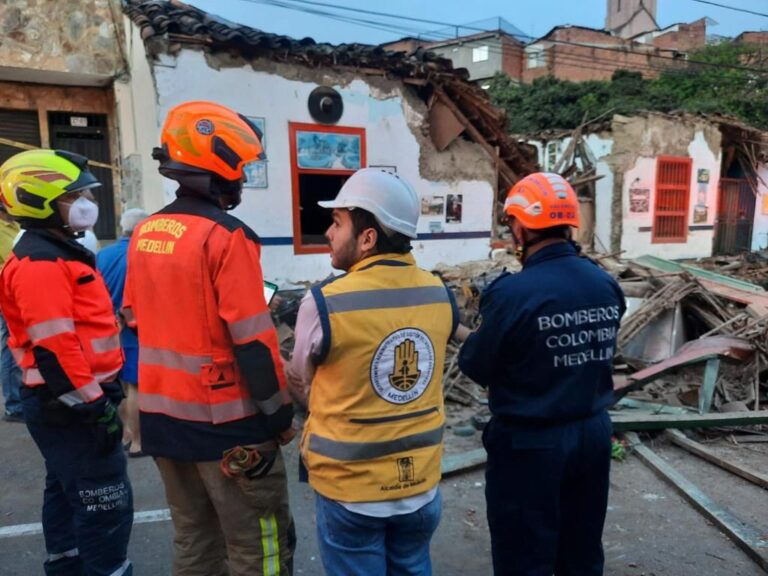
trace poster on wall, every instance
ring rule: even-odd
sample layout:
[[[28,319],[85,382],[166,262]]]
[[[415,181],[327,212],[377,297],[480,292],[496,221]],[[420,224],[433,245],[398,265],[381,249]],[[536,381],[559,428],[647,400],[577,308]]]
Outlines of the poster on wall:
[[[762,214],[767,215],[768,215],[768,194],[763,194],[762,197]]]
[[[641,187],[631,187],[629,190],[630,205],[629,210],[632,213],[649,213],[650,195],[650,189],[646,187]]]
[[[698,204],[694,206],[693,215],[693,223],[697,224],[706,223],[708,215],[708,209],[706,205]]]
[[[426,196],[421,198],[421,215],[441,216],[444,214],[445,206],[445,200],[444,196]]]
[[[430,233],[439,233],[443,232],[443,223],[440,221],[430,221],[429,224],[429,229]]]
[[[336,133],[330,132],[296,131],[296,153],[298,168],[309,169],[358,170],[361,166],[360,146],[361,137],[357,134]]]
[[[447,205],[446,210],[446,223],[462,223],[462,213],[463,195],[459,194],[448,194],[446,201]]]
[[[693,211],[693,223],[701,224],[706,222],[708,217],[707,194],[710,177],[710,169],[697,169],[697,196]]]
[[[268,188],[267,165],[267,161],[257,161],[246,164],[243,170],[247,181],[242,186],[250,188]],[[252,122],[253,122],[263,135],[261,141],[266,154],[266,142],[265,119],[258,117],[247,117]]]

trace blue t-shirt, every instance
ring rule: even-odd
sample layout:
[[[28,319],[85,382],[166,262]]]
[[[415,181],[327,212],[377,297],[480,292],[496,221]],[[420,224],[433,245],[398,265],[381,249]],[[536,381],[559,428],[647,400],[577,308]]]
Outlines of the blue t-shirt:
[[[521,272],[502,275],[485,290],[480,301],[481,325],[466,341],[459,354],[459,366],[466,375],[489,389],[489,408],[493,414],[521,424],[555,424],[587,417],[609,406],[613,400],[612,366],[620,320],[625,311],[624,294],[615,280],[588,259],[580,257],[571,243],[557,243],[545,247],[527,259]]]
[[[109,291],[116,315],[122,307],[127,265],[127,252],[130,241],[130,237],[121,237],[117,242],[99,251],[96,257],[97,268],[102,275]],[[136,334],[125,326],[121,332],[121,342],[125,356],[125,363],[121,373],[121,378],[129,383],[136,384],[138,380],[138,340]]]

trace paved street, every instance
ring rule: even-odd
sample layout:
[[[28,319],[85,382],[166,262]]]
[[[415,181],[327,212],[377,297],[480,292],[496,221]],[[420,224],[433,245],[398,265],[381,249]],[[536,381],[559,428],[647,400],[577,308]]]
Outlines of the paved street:
[[[612,473],[611,500],[605,532],[606,576],[758,576],[763,573],[732,544],[635,459],[631,458],[626,462],[615,464]],[[0,422],[0,453],[3,461],[0,480],[0,576],[29,576],[42,574],[44,548],[41,534],[10,536],[25,525],[39,522],[43,480],[42,461],[23,425]],[[443,518],[433,543],[434,575],[439,576],[487,576],[491,574],[489,540],[484,517],[484,478],[481,470],[444,479],[442,483],[444,502]],[[152,459],[129,460],[129,470],[133,482],[138,520],[134,526],[130,552],[137,576],[170,574],[172,551],[172,525],[162,518],[165,505],[162,485]],[[319,561],[314,530],[314,507],[312,494],[307,486],[297,483],[295,472],[289,475],[291,499],[299,536],[294,573],[314,576],[323,574]],[[685,473],[698,480],[705,475],[710,479],[705,489],[715,491],[721,486],[729,488],[714,496],[726,498],[744,483],[721,472],[714,473],[704,464],[686,457]],[[765,501],[763,497],[750,504],[756,518],[767,518]],[[296,452],[294,444],[288,453],[289,471],[296,471]],[[753,466],[766,466],[768,457],[754,455]]]

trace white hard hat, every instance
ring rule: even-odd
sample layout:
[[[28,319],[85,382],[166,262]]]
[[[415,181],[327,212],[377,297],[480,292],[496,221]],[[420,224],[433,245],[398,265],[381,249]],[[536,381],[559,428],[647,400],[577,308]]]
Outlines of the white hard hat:
[[[319,206],[326,208],[344,208],[349,209],[360,208],[372,213],[383,228],[403,234],[411,238],[417,238],[416,231],[420,208],[417,194],[407,181],[395,173],[377,168],[366,168],[357,171],[346,181],[334,201],[319,201]]]

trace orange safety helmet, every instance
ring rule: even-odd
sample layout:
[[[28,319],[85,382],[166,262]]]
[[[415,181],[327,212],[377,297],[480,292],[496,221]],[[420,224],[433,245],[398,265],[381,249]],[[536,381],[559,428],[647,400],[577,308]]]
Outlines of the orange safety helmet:
[[[558,174],[552,173],[539,172],[528,175],[510,188],[505,201],[504,210],[507,216],[517,218],[526,229],[542,229],[566,225],[578,228],[580,223],[578,199],[571,185]]]
[[[243,176],[243,168],[245,164],[266,158],[262,143],[263,135],[253,122],[244,116],[220,104],[202,101],[192,101],[175,106],[167,115],[161,134],[162,149],[155,149],[153,156],[161,162],[160,172],[174,180],[180,180],[179,175],[211,173],[227,181],[240,181]]]

